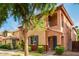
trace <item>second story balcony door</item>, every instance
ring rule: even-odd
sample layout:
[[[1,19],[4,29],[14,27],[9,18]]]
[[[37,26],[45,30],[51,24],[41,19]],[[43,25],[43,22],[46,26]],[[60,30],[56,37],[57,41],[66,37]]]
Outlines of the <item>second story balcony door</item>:
[[[57,13],[53,14],[51,17],[49,14],[48,19],[48,26],[50,27],[57,26]]]

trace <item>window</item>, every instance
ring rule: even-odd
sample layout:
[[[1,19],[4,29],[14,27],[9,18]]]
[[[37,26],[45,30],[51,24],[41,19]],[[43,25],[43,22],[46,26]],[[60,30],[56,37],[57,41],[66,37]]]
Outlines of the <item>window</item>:
[[[54,14],[52,15],[54,16],[48,16],[48,22],[50,27],[58,25],[57,24],[57,13],[56,13]]]
[[[66,28],[68,29],[69,28],[67,24],[65,24]]]
[[[61,36],[61,44],[64,45],[64,36]]]
[[[61,14],[62,23],[62,27],[64,27],[64,21],[63,23],[64,17],[63,19],[63,14]]]
[[[33,36],[29,37],[29,45],[35,44],[33,45],[38,45],[38,36]]]

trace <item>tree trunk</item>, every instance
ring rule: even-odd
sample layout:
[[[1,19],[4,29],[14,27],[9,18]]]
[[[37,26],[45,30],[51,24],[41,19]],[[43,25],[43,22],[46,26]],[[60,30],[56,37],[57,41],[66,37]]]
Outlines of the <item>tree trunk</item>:
[[[23,28],[24,27],[23,31],[23,35],[24,45],[24,55],[27,56],[29,55],[28,45],[28,41],[27,32],[28,32],[27,27],[25,22],[24,24]],[[26,18],[28,17],[24,16],[24,20],[26,20]]]
[[[27,56],[29,55],[28,46],[28,38],[27,38],[25,39],[24,40],[25,44],[24,45],[24,55]]]
[[[23,31],[23,35],[24,45],[24,55],[27,56],[29,55],[28,44],[28,40],[27,33],[27,29],[25,27]]]

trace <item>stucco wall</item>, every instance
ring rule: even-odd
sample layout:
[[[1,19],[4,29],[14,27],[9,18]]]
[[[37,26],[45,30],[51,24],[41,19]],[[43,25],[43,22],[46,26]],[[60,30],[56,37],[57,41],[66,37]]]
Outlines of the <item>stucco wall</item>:
[[[65,50],[68,49],[68,45],[69,41],[68,43],[69,39],[71,39],[71,33],[68,33],[71,31],[72,27],[72,26],[64,14],[63,13],[63,17],[64,27],[62,27],[63,31],[64,40],[64,44]]]
[[[73,28],[71,32],[71,37],[72,41],[77,41],[77,34]]]
[[[62,33],[57,32],[53,31],[48,31],[48,35],[47,33],[48,37],[53,36],[57,36],[57,45],[61,45],[61,39]],[[48,45],[48,42],[47,43]]]
[[[47,22],[46,24],[47,18],[46,14],[45,16],[44,16],[40,19],[44,20],[45,24],[44,22],[44,28],[39,27],[32,29],[34,30],[29,30],[27,34],[28,38],[30,36],[38,35],[38,44],[41,45],[46,45],[46,40],[45,33]]]
[[[60,15],[61,11],[59,9],[57,12],[56,10],[57,16],[57,25],[55,26],[50,27],[50,28],[55,30],[60,31],[61,24],[60,19],[61,19]],[[49,28],[49,23],[48,26]],[[52,23],[54,23],[53,21]],[[53,19],[52,18],[52,20],[53,20]]]
[[[37,29],[39,30],[34,30],[36,29],[28,31],[28,37],[31,36],[37,35],[38,37],[39,46],[40,45],[45,45],[46,44],[45,39],[45,31],[41,30]]]

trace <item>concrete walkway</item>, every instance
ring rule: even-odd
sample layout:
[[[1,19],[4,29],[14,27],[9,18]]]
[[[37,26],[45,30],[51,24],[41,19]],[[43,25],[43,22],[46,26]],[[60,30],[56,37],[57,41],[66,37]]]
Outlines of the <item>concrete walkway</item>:
[[[0,49],[0,56],[18,56],[22,55],[23,57],[23,52],[21,51],[16,50],[12,50]]]
[[[45,53],[44,56],[54,56],[55,52],[53,51],[49,51]]]
[[[12,50],[0,49],[0,56],[24,56],[24,55],[23,51],[17,50]],[[79,56],[79,52],[66,51],[63,53],[64,54],[60,56]],[[43,56],[58,56],[56,55],[55,55],[55,51],[50,51],[48,52],[43,54]]]
[[[59,56],[79,56],[79,52],[74,52],[70,51],[66,51],[61,55]],[[57,56],[59,55],[55,55],[55,51],[50,51],[46,53],[45,52],[44,56]]]
[[[79,52],[67,51],[63,53],[63,56],[79,56]]]

